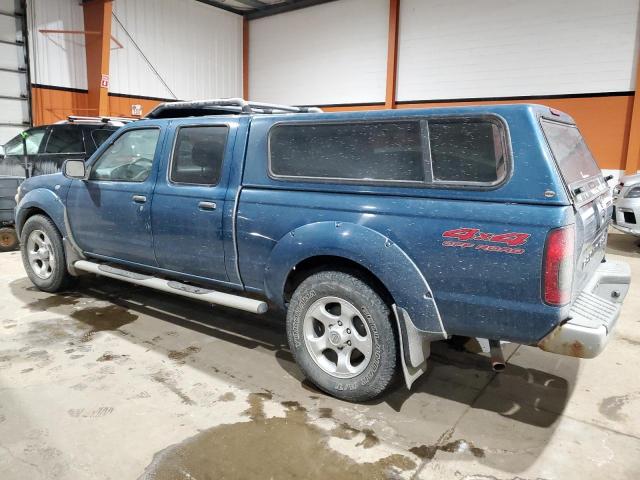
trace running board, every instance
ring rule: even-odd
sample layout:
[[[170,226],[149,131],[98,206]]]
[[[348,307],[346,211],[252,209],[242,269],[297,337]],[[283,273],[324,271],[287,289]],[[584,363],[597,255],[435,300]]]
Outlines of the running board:
[[[266,302],[245,297],[202,288],[179,282],[160,278],[107,265],[78,259],[73,265],[76,269],[108,277],[151,288],[157,290],[207,302],[213,304],[234,308],[257,314],[265,313],[268,307]]]

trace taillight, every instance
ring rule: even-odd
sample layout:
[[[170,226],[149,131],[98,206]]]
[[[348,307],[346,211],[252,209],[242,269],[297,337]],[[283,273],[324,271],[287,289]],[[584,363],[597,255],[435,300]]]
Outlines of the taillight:
[[[572,226],[554,229],[549,232],[546,238],[543,270],[544,274],[543,279],[543,290],[545,303],[552,305],[561,306],[567,304],[571,298],[571,289],[572,285],[574,261],[573,257],[574,251],[575,232],[573,224]]]

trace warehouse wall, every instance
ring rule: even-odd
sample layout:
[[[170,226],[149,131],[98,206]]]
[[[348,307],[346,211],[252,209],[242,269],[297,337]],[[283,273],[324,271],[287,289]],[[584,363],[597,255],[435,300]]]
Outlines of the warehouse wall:
[[[113,116],[131,116],[131,105],[142,105],[143,115],[163,100],[242,96],[242,17],[192,0],[115,0],[113,4],[112,36],[110,59],[109,114]],[[34,125],[50,123],[64,119],[69,115],[96,115],[97,111],[88,108],[86,62],[83,8],[78,0],[28,0],[28,15],[32,94],[32,116]],[[68,33],[42,33],[42,30],[64,30]]]
[[[294,104],[323,104],[384,102],[385,91],[387,35],[389,0],[348,0],[334,2],[256,20],[250,22],[249,45],[249,96],[252,100]]]
[[[621,0],[605,2],[598,0],[539,0],[533,3],[514,0],[400,0],[398,34],[396,108],[493,103],[542,103],[565,111],[575,118],[601,167],[617,176],[625,167],[639,50],[639,0]],[[250,98],[305,105],[321,105],[333,111],[384,107],[384,87],[387,44],[389,1],[363,2],[359,0],[342,0],[329,4],[250,22]]]
[[[453,2],[446,0],[401,0],[400,7],[398,82],[397,101],[526,96],[631,91],[635,78],[633,69],[638,27],[638,0],[618,0],[606,2],[599,0],[537,0],[533,2],[514,0],[460,0]]]
[[[238,15],[192,0],[115,0],[113,11],[119,22],[114,17],[112,32],[125,48],[112,49],[110,65],[110,92],[138,96],[189,99],[242,96],[242,17]]]

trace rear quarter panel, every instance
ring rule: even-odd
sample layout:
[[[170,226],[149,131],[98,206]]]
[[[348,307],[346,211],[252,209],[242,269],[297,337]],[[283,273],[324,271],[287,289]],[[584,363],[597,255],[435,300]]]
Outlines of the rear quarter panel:
[[[541,300],[541,273],[544,244],[548,229],[572,222],[572,211],[537,129],[536,106],[519,106],[515,108],[438,109],[417,111],[342,114],[339,118],[331,114],[305,116],[304,119],[352,119],[465,114],[473,112],[500,115],[508,126],[512,144],[513,160],[510,178],[498,188],[483,190],[350,185],[276,180],[268,176],[267,140],[269,127],[286,117],[264,117],[253,120],[248,144],[243,187],[237,211],[237,231],[240,272],[245,285],[251,290],[281,296],[275,287],[267,284],[270,256],[275,246],[298,227],[318,222],[344,222],[362,226],[382,234],[404,251],[426,278],[440,313],[447,334],[454,334],[504,339],[526,343],[534,342],[546,334],[561,318],[561,310],[545,305]],[[527,241],[509,252],[495,250],[509,245],[488,240],[492,237],[478,234],[524,233]],[[442,236],[446,232],[462,228],[477,229],[477,239],[464,239]],[[353,242],[352,247],[354,254],[366,247]],[[547,190],[557,192],[553,198],[544,197]]]

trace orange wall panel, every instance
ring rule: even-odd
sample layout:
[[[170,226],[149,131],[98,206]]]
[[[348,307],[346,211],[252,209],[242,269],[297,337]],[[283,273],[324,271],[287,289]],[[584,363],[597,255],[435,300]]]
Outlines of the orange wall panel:
[[[91,111],[88,107],[88,94],[84,92],[32,87],[31,91],[32,97],[32,117],[34,126],[54,123],[61,120],[65,120],[69,115],[96,115],[98,111]]]
[[[129,97],[113,96],[109,95],[109,115],[117,117],[133,117],[132,113],[132,105],[138,104],[142,106],[142,117],[148,113],[156,106],[163,101],[157,100],[142,99],[134,97]]]

